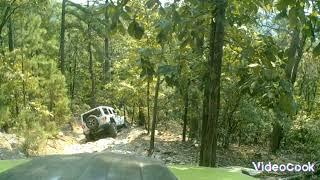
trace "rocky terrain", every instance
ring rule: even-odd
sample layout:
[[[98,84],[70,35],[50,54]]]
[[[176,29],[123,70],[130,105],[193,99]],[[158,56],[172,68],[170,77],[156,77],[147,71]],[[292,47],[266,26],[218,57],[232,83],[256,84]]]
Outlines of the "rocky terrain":
[[[146,131],[140,127],[132,127],[121,130],[116,138],[102,138],[98,140],[87,143],[80,127],[74,127],[73,131],[69,130],[61,131],[58,136],[52,139],[48,139],[41,151],[38,152],[39,155],[64,154],[89,153],[95,152],[108,151],[126,154],[134,154],[140,156],[146,156],[149,145],[150,138]],[[198,164],[199,150],[199,145],[195,142],[182,142],[182,137],[175,132],[171,132],[168,130],[159,128],[160,130],[156,131],[155,146],[155,150],[152,157],[161,160],[167,164],[183,164],[196,165]],[[248,167],[249,161],[254,160],[256,153],[251,148],[235,147],[230,147],[230,150],[218,151],[218,162],[219,166],[229,167],[235,169],[242,169],[246,174],[257,175],[261,173],[252,169],[243,167]],[[16,159],[27,158],[22,149],[24,139],[13,134],[0,133],[0,159]],[[276,158],[268,157],[268,159],[274,159]],[[270,178],[274,180],[279,178]],[[281,176],[277,174],[273,176]],[[266,178],[267,176],[262,175]]]
[[[91,142],[86,142],[81,130],[75,130],[72,135],[70,134],[63,134],[56,140],[48,140],[46,151],[41,154],[64,154],[87,153],[95,152],[108,151],[126,154],[133,154],[141,156],[146,156],[149,146],[149,142],[150,138],[147,134],[147,131],[139,127],[131,127],[126,129],[122,129],[118,134],[117,138],[104,138]],[[156,131],[155,151],[154,152],[153,157],[161,160],[166,163],[183,164],[196,164],[197,150],[197,145],[189,143],[182,143],[179,135],[166,132],[160,132]]]
[[[14,134],[8,134],[0,132],[0,160],[5,159],[18,159],[27,157],[22,153],[21,146],[24,140],[23,138],[19,137],[18,137]]]
[[[111,138],[107,137],[91,142],[86,142],[85,138],[80,127],[75,127],[73,131],[66,131],[60,132],[56,138],[47,140],[45,147],[39,152],[39,155],[62,154],[67,154],[86,153],[106,151],[128,154],[133,154],[146,157],[150,138],[147,134],[147,131],[139,127],[133,127],[122,129],[118,134],[117,138]],[[187,142],[181,142],[182,137],[180,135],[166,131],[167,132],[160,131],[156,131],[155,150],[152,157],[163,161],[168,164],[197,164],[197,159],[198,155],[197,152],[198,144]],[[26,156],[22,153],[21,146],[23,143],[24,139],[12,134],[8,134],[0,133],[0,159],[12,159],[25,158]]]

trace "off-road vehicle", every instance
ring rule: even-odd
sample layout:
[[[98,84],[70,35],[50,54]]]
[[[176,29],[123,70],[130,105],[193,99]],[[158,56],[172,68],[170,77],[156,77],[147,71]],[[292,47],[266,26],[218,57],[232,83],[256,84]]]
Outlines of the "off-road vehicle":
[[[118,129],[122,127],[127,127],[127,124],[124,118],[124,117],[117,115],[116,111],[112,107],[106,106],[100,106],[86,112],[82,114],[81,115],[81,122],[83,130],[85,136],[88,141],[93,140],[94,140],[99,136],[103,135],[107,135],[114,138],[117,136],[117,129]]]

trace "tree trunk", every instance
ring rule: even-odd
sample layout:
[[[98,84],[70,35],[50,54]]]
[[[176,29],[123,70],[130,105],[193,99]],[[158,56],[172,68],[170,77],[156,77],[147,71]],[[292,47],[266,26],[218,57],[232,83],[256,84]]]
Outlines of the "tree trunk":
[[[76,82],[77,70],[77,59],[75,56],[74,60],[73,69],[73,76],[72,83],[71,96],[72,100],[74,100],[75,94],[75,86]]]
[[[15,117],[17,117],[18,116],[20,112],[19,107],[19,101],[18,94],[15,90],[14,92],[15,106]]]
[[[226,0],[216,0],[215,7],[215,12],[211,12],[216,22],[211,22],[210,44],[209,45],[210,51],[208,67],[209,77],[209,83],[207,87],[209,94],[208,99],[208,103],[205,108],[207,108],[208,116],[204,121],[202,128],[201,148],[200,159],[200,166],[215,167],[216,163],[217,134],[217,123],[219,115],[220,101],[220,89],[221,69],[223,54],[224,32],[225,13],[226,5]]]
[[[147,122],[147,133],[149,136],[150,132],[150,81],[148,78],[147,85],[147,119],[148,117]]]
[[[188,88],[189,88],[188,86],[190,85],[188,85],[186,89],[185,90],[184,105],[184,109],[183,122],[183,126],[182,141],[185,142],[186,140],[187,123],[188,121],[188,114],[189,98],[189,92]],[[188,83],[189,84],[189,81]]]
[[[123,110],[124,120],[126,120],[126,112],[125,103],[123,106]]]
[[[282,127],[278,121],[277,121],[273,123],[273,130],[271,136],[272,137],[271,140],[271,145],[270,143],[271,152],[274,153],[280,148],[280,144],[282,139],[283,128]]]
[[[71,106],[72,108],[71,109],[73,113],[73,105],[72,105],[74,101],[75,97],[75,88],[77,73],[77,57],[73,57],[73,67],[72,76],[71,95]],[[75,51],[75,55],[77,52],[77,48]]]
[[[142,104],[141,103],[143,102],[140,101],[139,105],[138,120],[138,126],[145,126],[146,122],[145,124],[145,116],[141,106]]]
[[[111,80],[110,66],[109,51],[109,40],[107,31],[108,25],[108,15],[107,10],[108,4],[108,0],[105,0],[105,30],[104,47],[104,55],[103,72],[103,78],[104,82],[110,82]]]
[[[22,82],[22,86],[23,100],[23,104],[25,108],[26,106],[26,80],[24,80],[28,78],[26,77],[27,78],[23,78]],[[22,59],[22,64],[21,62],[22,68],[21,66],[22,71],[23,76],[24,74],[24,58],[23,58]],[[23,54],[22,56],[23,57]]]
[[[104,43],[104,47],[105,45],[104,50],[105,54],[104,55],[104,66],[103,64],[104,70],[103,68],[104,76],[104,81],[106,82],[110,82],[111,80],[110,67],[109,56],[108,52],[109,46],[109,39],[106,37],[105,36]]]
[[[21,61],[21,73],[25,76],[22,79],[22,86],[23,102],[23,107],[26,107],[26,97],[27,95],[26,90],[26,86],[28,78],[28,74],[25,74],[25,68],[24,61],[25,61],[24,57],[24,53],[23,53],[21,55],[22,60]],[[24,31],[23,30],[23,23],[22,21],[20,25],[21,33],[22,35]],[[24,51],[24,45],[22,41],[21,44],[21,48],[22,52],[25,52]]]
[[[204,142],[205,132],[204,127],[207,127],[208,121],[208,89],[208,83],[206,78],[204,79],[205,83],[203,99],[203,105],[202,120],[200,128],[200,130],[201,144],[203,143],[201,142],[206,143]],[[202,148],[202,145],[201,145],[200,152],[199,165],[203,164],[203,158],[201,158],[204,154],[204,148]]]
[[[88,44],[89,62],[89,69],[91,84],[91,92],[90,96],[91,100],[90,104],[93,109],[96,105],[96,89],[95,76],[94,67],[93,58],[92,49],[92,45],[91,38],[92,40],[91,29],[91,25],[92,24],[88,23]],[[89,7],[89,0],[87,2],[87,7]],[[91,13],[90,16],[91,18]]]
[[[14,43],[13,30],[13,26],[12,19],[13,18],[9,17],[8,22],[8,31],[9,29],[8,36],[8,40],[9,50],[11,53],[14,49]]]
[[[13,31],[13,28],[12,21],[11,17],[9,17],[8,22],[8,31],[9,29],[8,36],[8,42],[9,50],[11,53],[14,49]],[[19,110],[19,99],[18,97],[19,95],[17,91],[16,90],[14,94],[15,100],[15,105],[16,115],[17,117],[20,111]]]
[[[193,113],[190,119],[190,127],[189,136],[190,140],[194,140],[194,139],[198,140],[200,136],[199,135],[199,119],[198,112],[200,112],[199,109],[198,103],[199,105],[199,103],[197,98],[192,96],[190,99],[191,100],[190,104],[190,108],[188,109],[192,109],[198,115],[196,115]]]
[[[66,11],[65,13],[66,5],[67,0],[62,0],[62,4],[61,21],[60,38],[60,47],[59,51],[60,59],[60,68],[63,75],[65,72],[65,68],[64,70],[65,66],[65,17]]]
[[[295,28],[291,38],[291,43],[288,52],[288,62],[286,66],[286,78],[291,81],[292,85],[295,82],[297,74],[298,66],[301,60],[303,53],[303,49],[305,44],[306,38],[305,32],[304,34],[302,31],[302,36],[300,40],[300,34],[301,34],[299,29]]]
[[[94,71],[93,62],[92,47],[90,46],[92,46],[90,40],[89,41],[88,47],[89,57],[89,70],[91,82],[91,106],[92,108],[96,106],[96,97],[95,93],[96,95],[95,89],[96,91],[95,79],[95,75]]]
[[[231,98],[231,102],[227,103],[225,112],[223,116],[223,120],[226,124],[226,127],[227,131],[223,139],[224,140],[223,145],[224,148],[227,149],[229,148],[231,137],[233,132],[237,125],[237,123],[232,119],[234,119],[233,117],[235,113],[238,108],[242,97],[242,93],[241,92],[237,93],[237,91],[235,95],[236,97]]]
[[[53,94],[53,92],[50,88],[49,93],[49,98],[48,111],[51,112],[52,112],[54,103],[55,100]],[[50,117],[51,119],[51,116]]]
[[[228,149],[230,144],[231,129],[231,119],[227,118],[229,119],[225,119],[227,120],[227,131],[224,137],[223,148]]]
[[[3,16],[1,17],[0,28],[0,47],[2,50],[3,40],[2,35],[2,31],[5,25],[10,17],[12,13],[10,13],[11,9],[11,6],[7,6],[5,9]]]
[[[132,118],[131,125],[135,124],[134,123],[135,109],[135,104],[133,107],[132,113],[133,111],[132,116]],[[140,112],[140,105],[139,107],[139,114]]]
[[[158,111],[158,97],[160,86],[160,75],[157,75],[157,79],[155,91],[154,103],[153,112],[153,116],[151,132],[150,145],[150,147],[148,151],[148,156],[151,156],[153,154],[154,148],[155,131],[156,127]]]
[[[298,67],[303,55],[303,50],[305,45],[306,37],[305,33],[303,32],[302,31],[302,36],[300,39],[300,31],[297,26],[296,29],[295,27],[291,36],[291,43],[288,52],[288,62],[286,66],[285,72],[285,79],[291,82],[291,89],[293,89],[293,85],[296,80],[298,69]],[[280,147],[281,141],[283,137],[284,133],[283,132],[283,128],[279,122],[275,121],[273,124],[273,129],[271,135],[270,144],[270,148],[271,152],[275,153]],[[291,95],[293,96],[293,92]],[[275,111],[277,111],[276,108]]]
[[[242,131],[240,127],[238,134],[238,147],[240,147],[242,143]]]

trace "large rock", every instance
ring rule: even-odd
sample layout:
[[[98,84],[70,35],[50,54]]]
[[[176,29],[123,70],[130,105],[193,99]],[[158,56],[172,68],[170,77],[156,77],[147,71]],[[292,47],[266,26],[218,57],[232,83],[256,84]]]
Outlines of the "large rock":
[[[15,134],[11,134],[1,133],[0,131],[0,159],[15,159],[26,158],[25,154],[22,153],[20,149],[24,140],[25,139],[17,137]]]

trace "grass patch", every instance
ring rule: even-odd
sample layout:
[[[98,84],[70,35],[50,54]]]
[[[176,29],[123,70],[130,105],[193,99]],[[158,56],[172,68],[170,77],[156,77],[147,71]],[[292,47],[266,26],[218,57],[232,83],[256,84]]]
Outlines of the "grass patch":
[[[254,180],[255,178],[246,175],[241,173],[241,172],[230,169],[224,168],[211,168],[205,167],[185,166],[169,166],[170,170],[177,176],[179,180],[211,180],[215,179],[224,180]]]
[[[21,164],[25,163],[29,161],[29,159],[20,159],[18,160],[0,160],[0,173],[2,173],[2,172],[14,167],[15,167]]]

